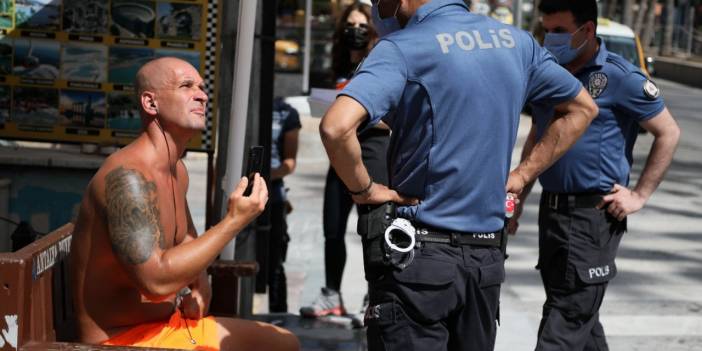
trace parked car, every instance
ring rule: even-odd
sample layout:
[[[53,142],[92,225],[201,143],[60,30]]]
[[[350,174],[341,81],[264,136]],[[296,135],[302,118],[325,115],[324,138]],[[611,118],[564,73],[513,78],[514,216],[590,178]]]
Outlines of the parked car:
[[[598,18],[598,23],[597,34],[604,40],[607,50],[615,53],[621,56],[633,64],[641,69],[644,73],[650,77],[654,73],[654,59],[651,57],[644,57],[643,50],[639,39],[631,28],[623,24],[603,18]],[[638,134],[645,134],[646,130],[640,126]]]
[[[604,41],[608,50],[621,56],[633,64],[641,68],[642,71],[648,75],[654,74],[654,60],[650,57],[644,57],[644,55],[640,41],[631,28],[625,25],[610,20],[605,18],[598,18],[598,24],[597,33]]]

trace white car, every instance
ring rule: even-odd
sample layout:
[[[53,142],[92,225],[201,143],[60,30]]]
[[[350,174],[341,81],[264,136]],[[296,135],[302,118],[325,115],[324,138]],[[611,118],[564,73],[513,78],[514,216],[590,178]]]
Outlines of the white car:
[[[638,38],[630,27],[624,25],[604,18],[598,18],[597,35],[603,39],[606,45],[607,50],[615,53],[621,56],[642,70],[645,74],[649,75],[653,74],[653,59],[649,57],[644,58],[642,47]]]

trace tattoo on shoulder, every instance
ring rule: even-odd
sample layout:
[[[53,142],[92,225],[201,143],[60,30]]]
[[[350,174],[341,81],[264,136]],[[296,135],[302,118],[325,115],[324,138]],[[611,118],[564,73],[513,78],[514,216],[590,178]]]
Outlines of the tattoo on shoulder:
[[[105,194],[107,206],[107,219],[109,230],[109,235],[114,253],[125,262],[135,265],[146,262],[150,257],[154,248],[154,244],[158,241],[161,248],[165,247],[164,235],[160,222],[160,215],[157,205],[157,193],[155,183],[146,179],[141,172],[131,169],[126,169],[120,166],[107,174],[106,179]]]

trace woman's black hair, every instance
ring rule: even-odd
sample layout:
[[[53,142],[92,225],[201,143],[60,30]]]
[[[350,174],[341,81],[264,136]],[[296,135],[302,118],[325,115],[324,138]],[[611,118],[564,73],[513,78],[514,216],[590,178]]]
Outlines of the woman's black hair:
[[[340,78],[349,78],[355,69],[357,63],[352,63],[350,59],[350,52],[345,44],[343,36],[344,30],[347,24],[348,18],[353,10],[358,11],[364,14],[368,21],[369,38],[370,38],[367,51],[369,51],[377,40],[377,33],[372,23],[371,8],[367,5],[357,1],[346,8],[337,22],[336,28],[333,36],[332,59],[333,80],[335,81]]]

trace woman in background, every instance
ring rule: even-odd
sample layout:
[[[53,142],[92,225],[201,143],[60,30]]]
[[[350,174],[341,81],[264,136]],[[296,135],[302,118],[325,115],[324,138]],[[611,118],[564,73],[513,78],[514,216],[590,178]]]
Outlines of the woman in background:
[[[326,179],[323,212],[323,228],[325,240],[325,264],[326,286],[321,288],[320,294],[310,306],[301,307],[300,312],[303,317],[319,317],[329,315],[345,315],[346,311],[340,291],[343,272],[346,261],[345,235],[348,217],[354,203],[347,189],[334,170],[330,166]],[[342,89],[353,76],[356,69],[377,41],[378,36],[371,20],[371,7],[361,2],[356,2],[345,9],[337,25],[334,35],[332,52],[333,58],[333,76],[337,89]],[[359,135],[362,151],[363,161],[374,182],[387,185],[388,179],[386,157],[390,134],[389,128],[382,122],[378,125],[368,129]],[[356,318],[353,323],[360,327],[361,319]],[[367,294],[363,304],[363,310],[367,304]]]

